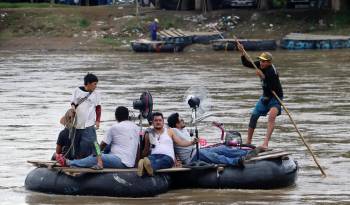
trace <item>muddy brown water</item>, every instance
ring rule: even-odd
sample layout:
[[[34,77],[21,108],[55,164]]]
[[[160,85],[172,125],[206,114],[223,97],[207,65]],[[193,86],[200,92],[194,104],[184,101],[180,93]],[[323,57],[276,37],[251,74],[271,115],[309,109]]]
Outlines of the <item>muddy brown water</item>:
[[[350,204],[350,153],[349,149],[350,137],[350,75],[350,50],[308,51],[279,51],[273,52],[276,66],[279,70],[285,94],[285,103],[304,136],[315,152],[328,177],[322,178],[318,169],[292,126],[286,113],[277,118],[276,127],[269,147],[289,150],[300,165],[299,176],[295,186],[276,190],[208,189],[195,189],[173,190],[153,198],[135,199],[106,197],[49,195],[25,190],[24,183],[26,175],[33,167],[26,160],[48,160],[54,151],[56,138],[61,128],[58,122],[60,117],[69,106],[70,94],[76,86],[82,85],[82,78],[88,72],[94,72],[99,78],[98,90],[102,93],[103,112],[102,120],[112,120],[115,107],[121,105],[131,108],[133,100],[138,98],[143,90],[150,90],[153,95],[155,110],[162,111],[166,116],[173,112],[179,112],[188,120],[190,116],[190,110],[183,102],[183,95],[189,86],[196,85],[205,86],[209,91],[212,106],[210,112],[216,113],[211,117],[206,119],[199,127],[200,136],[206,137],[209,142],[218,142],[220,131],[209,126],[210,122],[215,120],[224,123],[226,128],[238,130],[245,136],[250,111],[261,93],[260,84],[253,71],[241,67],[238,53],[210,52],[187,52],[176,54],[136,54],[131,52],[117,53],[52,52],[24,51],[17,52],[0,51],[0,104],[1,108],[0,117],[1,136],[0,141],[0,204],[156,204],[316,204],[323,203]],[[267,118],[260,118],[253,143],[261,144],[265,133]],[[100,140],[111,122],[103,122],[97,133]],[[252,57],[259,54],[251,52]]]

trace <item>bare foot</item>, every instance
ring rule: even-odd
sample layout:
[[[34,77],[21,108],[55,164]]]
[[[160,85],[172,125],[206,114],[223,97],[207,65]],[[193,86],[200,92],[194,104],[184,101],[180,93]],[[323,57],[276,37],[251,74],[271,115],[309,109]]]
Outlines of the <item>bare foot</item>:
[[[268,147],[263,145],[258,147],[257,148],[261,151],[259,152],[264,152],[268,150]]]

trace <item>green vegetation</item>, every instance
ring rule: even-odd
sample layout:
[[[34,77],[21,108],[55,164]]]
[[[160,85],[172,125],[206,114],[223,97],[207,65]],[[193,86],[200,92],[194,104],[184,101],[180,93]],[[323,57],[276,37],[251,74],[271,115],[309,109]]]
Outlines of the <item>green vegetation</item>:
[[[341,12],[343,13],[338,13],[334,15],[334,19],[333,20],[336,26],[343,26],[350,25],[350,12]]]
[[[184,22],[182,18],[170,16],[168,16],[161,19],[160,24],[161,28],[165,29],[174,28],[180,28],[183,24]]]
[[[73,36],[73,34],[89,27],[91,23],[87,19],[83,18],[78,14],[74,14],[68,15],[56,13],[49,13],[42,14],[34,12],[22,12],[20,13],[10,13],[5,17],[4,22],[4,28],[1,33],[9,33],[5,36],[21,37],[22,36],[53,36],[57,37],[60,36],[69,37]]]
[[[86,28],[90,26],[90,22],[86,19],[80,19],[79,22],[79,26],[82,28]]]
[[[272,0],[272,4],[274,8],[283,8],[287,5],[287,1],[285,0]]]
[[[63,4],[59,4],[41,3],[12,3],[0,2],[0,8],[42,8],[59,7],[67,7],[69,6]]]

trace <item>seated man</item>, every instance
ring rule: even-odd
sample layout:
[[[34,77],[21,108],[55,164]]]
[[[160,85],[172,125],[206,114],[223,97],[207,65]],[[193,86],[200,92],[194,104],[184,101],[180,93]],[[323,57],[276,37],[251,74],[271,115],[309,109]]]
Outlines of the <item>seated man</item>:
[[[248,150],[243,150],[238,148],[224,145],[218,145],[220,146],[205,148],[201,148],[199,151],[199,160],[209,163],[218,164],[224,164],[232,166],[242,166],[246,155],[248,154]],[[189,140],[190,136],[185,127],[184,121],[180,117],[178,113],[172,113],[168,118],[168,126],[173,128],[175,134],[183,139]],[[196,152],[193,146],[185,147],[181,147],[175,146],[175,153],[178,158],[182,164],[187,165],[192,162],[197,160]]]
[[[153,115],[152,124],[153,122],[153,128],[149,129],[148,130],[145,135],[145,148],[143,151],[142,156],[147,156],[151,150],[151,154],[147,157],[145,157],[138,162],[138,175],[142,176],[145,169],[148,175],[152,176],[154,171],[159,169],[170,168],[174,165],[175,158],[173,145],[176,144],[179,146],[190,146],[196,143],[196,140],[188,141],[176,136],[173,130],[164,127],[164,119],[162,113],[156,112]]]
[[[96,169],[102,169],[103,167],[110,168],[127,168],[134,167],[136,158],[139,141],[139,129],[137,125],[133,122],[129,121],[129,110],[125,107],[121,106],[116,109],[115,114],[116,120],[119,122],[115,124],[108,130],[106,135],[100,145],[102,151],[107,145],[111,145],[111,149],[110,153],[106,154],[101,154],[100,150],[96,149],[97,157],[92,155],[82,159],[73,160],[69,160],[65,159],[62,155],[57,155],[56,160],[63,166],[86,167],[92,167]],[[102,163],[97,164],[98,156],[102,159]]]

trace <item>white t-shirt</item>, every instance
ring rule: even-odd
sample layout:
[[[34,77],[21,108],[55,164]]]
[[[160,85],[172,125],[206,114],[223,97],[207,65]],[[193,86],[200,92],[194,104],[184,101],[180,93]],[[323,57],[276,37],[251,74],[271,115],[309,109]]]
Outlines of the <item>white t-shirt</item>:
[[[136,158],[139,141],[139,133],[140,129],[134,122],[128,121],[124,121],[114,124],[107,132],[107,133],[103,140],[107,144],[111,144],[111,153],[119,157],[124,164],[128,167],[134,167]]]
[[[78,105],[77,109],[76,110],[77,115],[76,128],[79,129],[84,129],[91,126],[95,125],[96,119],[96,106],[101,105],[101,102],[100,95],[97,91],[93,91],[90,95],[85,101]],[[81,99],[86,97],[89,93],[89,92],[84,91],[79,87],[77,87],[72,94],[71,103],[77,104],[80,100]]]

